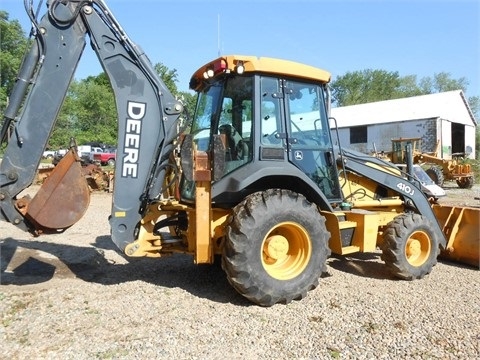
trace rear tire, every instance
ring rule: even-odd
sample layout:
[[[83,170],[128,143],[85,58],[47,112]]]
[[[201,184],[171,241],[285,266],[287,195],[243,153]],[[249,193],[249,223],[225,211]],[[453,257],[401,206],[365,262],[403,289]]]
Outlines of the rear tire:
[[[427,218],[418,214],[403,214],[396,217],[393,221],[388,224],[383,236],[382,253],[381,257],[384,262],[393,275],[401,279],[410,280],[423,278],[426,274],[430,273],[433,267],[437,262],[437,257],[439,253],[439,240],[431,223]]]
[[[474,181],[474,177],[462,177],[464,178],[457,179],[456,182],[459,187],[460,188],[465,189],[469,189],[473,187]]]
[[[234,208],[227,230],[227,237],[223,251],[222,266],[229,282],[239,293],[251,301],[262,306],[271,306],[277,303],[288,303],[293,300],[305,298],[308,291],[316,287],[322,272],[326,270],[326,261],[330,253],[327,243],[330,235],[325,226],[325,219],[319,212],[316,206],[308,201],[301,195],[290,191],[273,189],[252,194]]]
[[[433,180],[435,184],[441,187],[443,187],[444,183],[444,177],[442,169],[439,168],[435,166],[432,166],[426,170],[427,175]]]

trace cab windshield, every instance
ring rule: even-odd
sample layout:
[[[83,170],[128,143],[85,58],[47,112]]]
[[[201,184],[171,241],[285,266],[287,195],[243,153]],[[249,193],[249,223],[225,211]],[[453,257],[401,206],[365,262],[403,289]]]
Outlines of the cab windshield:
[[[206,92],[199,93],[196,108],[195,117],[191,125],[190,133],[193,135],[198,150],[203,151],[207,151],[209,147],[210,137],[210,130],[215,118],[215,114],[217,114],[221,105],[220,99],[222,91],[222,82],[217,82],[210,86]]]
[[[225,175],[251,160],[252,156],[249,146],[252,129],[253,95],[253,76],[236,76],[224,78],[212,84],[203,92],[199,93],[197,102],[196,115],[192,123],[190,132],[199,151],[208,151],[211,147],[212,134],[218,134],[222,135],[225,147]]]
[[[199,93],[195,115],[190,130],[194,142],[198,151],[209,151],[212,147],[212,141],[214,133],[220,135],[225,149],[225,160],[223,176],[252,161],[253,157],[251,149],[250,139],[253,134],[252,128],[253,100],[253,76],[236,76],[234,77],[224,77],[209,85],[204,91]],[[194,182],[183,179],[181,194],[184,200],[193,200],[195,191]]]

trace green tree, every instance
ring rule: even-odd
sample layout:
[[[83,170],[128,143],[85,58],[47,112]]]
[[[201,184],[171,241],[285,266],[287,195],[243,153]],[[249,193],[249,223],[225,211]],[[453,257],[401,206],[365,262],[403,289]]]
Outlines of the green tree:
[[[426,93],[422,91],[422,90],[417,83],[417,76],[415,75],[406,75],[408,76],[401,77],[400,80],[400,85],[396,92],[397,92],[397,97],[405,97],[418,96]]]
[[[469,103],[470,109],[471,109],[478,124],[480,120],[480,96],[472,96],[474,97],[469,97],[468,101]],[[480,125],[479,127],[477,124],[476,132],[476,159],[480,159]]]
[[[0,11],[0,94],[0,113],[3,113],[6,107],[8,97],[15,83],[17,74],[20,67],[24,52],[28,43],[28,40],[18,20],[9,20],[9,14],[5,11]]]
[[[345,75],[339,76],[331,83],[333,102],[338,106],[344,106],[399,98],[429,94],[462,89],[465,94],[468,86],[468,80],[464,77],[457,79],[453,79],[450,73],[442,72],[434,74],[433,77],[424,77],[418,80],[416,75],[399,76],[398,72],[388,72],[384,70],[374,70],[368,69],[363,71],[347,72]]]
[[[193,117],[196,105],[196,99],[197,99],[196,95],[195,95],[190,92],[185,92],[181,91],[183,92],[179,92],[179,98],[182,102],[184,106],[187,119],[191,119]]]
[[[479,122],[480,120],[480,96],[473,96],[468,98],[469,105],[475,117],[477,122]]]
[[[55,148],[68,146],[70,137],[75,137],[78,144],[93,142],[112,144],[117,143],[117,131],[118,127],[116,107],[113,92],[107,75],[103,72],[96,76],[90,76],[83,80],[73,81],[69,88],[67,95],[50,141],[50,145]],[[183,102],[188,114],[192,116],[195,106],[195,96],[187,92],[178,92],[176,84],[178,77],[176,69],[172,70],[160,63],[153,65],[169,90]]]
[[[345,75],[337,77],[331,84],[333,102],[338,106],[345,106],[364,103],[391,99],[398,97],[398,91],[401,85],[401,81],[398,72],[390,72],[383,70],[376,70],[368,69],[363,71],[347,72]]]
[[[177,70],[175,69],[170,69],[165,65],[161,63],[155,63],[154,68],[157,73],[163,81],[167,87],[174,96],[178,96],[178,91],[176,83],[178,82],[178,77]]]
[[[103,73],[97,76],[90,76],[83,80],[77,81],[73,81],[70,86],[67,95],[50,141],[50,145],[57,147],[65,147],[69,142],[70,137],[74,137],[78,144],[93,142],[112,144],[116,143],[117,127],[117,117],[114,97],[107,77]]]
[[[457,79],[452,79],[450,73],[444,72],[439,73],[435,73],[432,77],[425,77],[421,79],[418,85],[419,89],[421,90],[421,94],[429,94],[450,91],[462,89],[465,94],[467,92],[468,80],[464,77]]]
[[[184,116],[184,120],[188,122],[189,120],[188,118],[193,116],[195,108],[196,100],[196,96],[189,92],[179,91],[177,86],[178,80],[178,74],[176,69],[170,69],[165,65],[161,63],[155,63],[154,68],[157,73],[163,81],[169,90],[177,99],[181,100],[184,106],[185,110]]]

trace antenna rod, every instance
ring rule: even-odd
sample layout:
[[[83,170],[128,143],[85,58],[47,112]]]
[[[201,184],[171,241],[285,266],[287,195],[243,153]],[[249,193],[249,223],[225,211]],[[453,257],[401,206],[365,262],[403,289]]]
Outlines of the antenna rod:
[[[221,55],[220,46],[220,14],[218,14],[217,17],[217,41],[218,57],[222,56]]]

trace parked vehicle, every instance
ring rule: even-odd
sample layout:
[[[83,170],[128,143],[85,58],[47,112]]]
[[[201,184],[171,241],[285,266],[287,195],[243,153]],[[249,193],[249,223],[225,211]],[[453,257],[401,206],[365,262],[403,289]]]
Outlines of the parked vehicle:
[[[91,163],[93,160],[93,153],[102,152],[104,150],[100,147],[89,145],[79,145],[81,146],[77,146],[77,153],[79,157],[83,163]]]
[[[49,159],[53,159],[54,155],[55,155],[55,151],[51,150],[47,150],[43,152],[42,157],[42,158]]]
[[[60,160],[67,154],[68,150],[66,149],[58,149],[60,150],[55,151],[52,160],[52,164],[57,165]]]
[[[77,147],[77,153],[80,158],[81,158],[86,155],[88,157],[90,152],[92,151],[92,146],[88,145],[80,145],[78,146]]]
[[[116,158],[116,149],[105,149],[103,152],[99,152],[93,153],[93,162],[95,163],[99,163],[104,166],[107,165],[111,166],[115,166]]]
[[[87,158],[86,156],[85,162],[92,163],[94,162],[94,154],[99,153],[103,153],[104,150],[102,148],[98,147],[92,147],[91,151],[89,152]],[[83,156],[82,159],[84,159]]]

